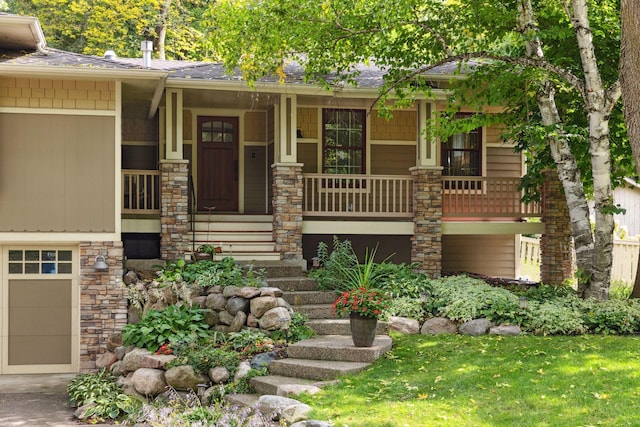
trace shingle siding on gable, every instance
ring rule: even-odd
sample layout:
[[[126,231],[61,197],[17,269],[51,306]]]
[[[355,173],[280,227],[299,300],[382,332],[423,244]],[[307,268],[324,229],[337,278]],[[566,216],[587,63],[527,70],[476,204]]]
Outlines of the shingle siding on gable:
[[[77,109],[111,111],[115,111],[115,82],[97,81],[38,79],[3,77],[0,80],[0,107],[63,109]]]

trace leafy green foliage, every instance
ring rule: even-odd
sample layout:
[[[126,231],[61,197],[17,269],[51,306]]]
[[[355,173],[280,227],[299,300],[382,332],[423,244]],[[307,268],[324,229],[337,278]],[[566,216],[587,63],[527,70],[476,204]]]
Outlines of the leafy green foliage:
[[[640,304],[635,300],[611,300],[599,302],[591,300],[585,301],[582,318],[587,328],[594,333],[609,334],[632,334],[640,331]]]
[[[289,343],[293,343],[310,338],[316,335],[315,331],[308,326],[307,327],[308,317],[300,312],[295,312],[291,314],[291,322],[286,333],[285,331],[280,329],[272,332],[271,337],[276,340],[283,340],[287,339]]]
[[[192,365],[196,371],[206,375],[209,369],[217,366],[226,368],[229,372],[231,376],[236,372],[240,359],[238,352],[233,350],[226,346],[220,346],[218,342],[207,340],[185,340],[174,345],[174,354],[178,358],[172,363],[175,365]]]
[[[271,351],[274,344],[273,340],[262,332],[248,329],[244,329],[239,332],[230,333],[228,336],[228,342],[234,350],[239,352],[246,357],[255,354]]]
[[[539,335],[579,335],[588,331],[580,315],[580,311],[570,306],[565,305],[556,301],[550,301],[542,303],[537,303],[533,301],[529,303],[529,316],[524,325],[525,329]]]
[[[348,240],[341,241],[337,236],[333,236],[333,247],[330,252],[325,242],[318,243],[317,255],[321,268],[316,270],[312,270],[309,275],[316,280],[320,289],[333,290],[342,289],[343,284],[346,279],[343,275],[345,269],[353,267],[357,265],[358,261],[350,241]]]
[[[414,265],[387,263],[380,263],[379,268],[382,278],[379,284],[379,288],[391,294],[392,298],[405,297],[420,298],[421,293],[430,290],[430,281],[425,274],[414,272]]]
[[[108,372],[104,368],[98,373],[79,374],[71,381],[67,387],[67,391],[71,404],[78,407],[91,403],[93,404],[85,414],[86,418],[94,419],[99,422],[105,419],[110,419],[114,420],[134,411],[138,403],[130,397],[122,393],[121,389],[115,382],[115,378]]]
[[[385,318],[391,316],[396,316],[405,317],[422,321],[425,316],[425,311],[420,299],[413,297],[404,296],[400,297],[392,298],[388,308],[384,312],[382,317]]]
[[[189,307],[185,305],[180,306],[172,305],[161,311],[149,310],[138,323],[126,325],[123,329],[123,341],[125,345],[133,345],[154,352],[163,344],[184,341],[194,337],[204,338],[209,336],[209,327],[204,321],[206,310]]]

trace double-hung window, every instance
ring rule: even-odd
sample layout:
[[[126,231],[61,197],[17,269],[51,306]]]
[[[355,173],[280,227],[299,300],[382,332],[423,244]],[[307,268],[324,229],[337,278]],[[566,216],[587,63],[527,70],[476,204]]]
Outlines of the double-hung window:
[[[365,174],[365,121],[366,117],[365,110],[339,109],[323,109],[323,172],[327,174]]]
[[[465,177],[472,176],[482,176],[482,128],[477,128],[471,131],[453,134],[446,140],[441,142],[441,162],[443,176]],[[472,187],[479,190],[480,182],[470,182],[464,184],[464,188]],[[461,182],[455,185],[455,188],[460,188]]]

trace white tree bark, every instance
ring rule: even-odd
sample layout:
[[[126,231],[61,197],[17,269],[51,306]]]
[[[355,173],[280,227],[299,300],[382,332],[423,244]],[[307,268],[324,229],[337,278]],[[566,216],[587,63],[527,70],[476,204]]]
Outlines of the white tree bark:
[[[537,94],[537,101],[544,126],[556,126],[557,132],[548,135],[548,140],[553,158],[557,168],[559,178],[563,186],[568,205],[578,269],[585,273],[584,277],[590,277],[592,273],[592,265],[594,245],[590,227],[589,211],[578,165],[569,145],[566,133],[562,131],[560,118],[555,101],[555,93],[552,83],[547,80]],[[522,0],[519,4],[519,16],[520,30],[526,34],[526,51],[528,57],[543,60],[544,55],[539,37],[530,0]],[[579,280],[578,290],[582,295],[589,282]]]

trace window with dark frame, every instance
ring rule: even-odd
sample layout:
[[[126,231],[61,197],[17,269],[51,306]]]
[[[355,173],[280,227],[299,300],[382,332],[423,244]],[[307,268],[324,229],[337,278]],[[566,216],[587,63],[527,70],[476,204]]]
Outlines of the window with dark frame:
[[[443,167],[442,176],[457,176],[461,177],[472,176],[482,176],[482,128],[477,128],[469,132],[462,132],[451,135],[446,141],[442,141],[441,146],[441,166]],[[462,181],[453,186],[455,188],[476,189],[480,189],[481,183],[465,181],[464,187]],[[448,184],[445,188],[450,188]]]
[[[323,173],[330,174],[365,174],[365,121],[366,117],[365,110],[339,109],[323,109]]]

